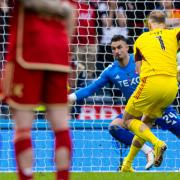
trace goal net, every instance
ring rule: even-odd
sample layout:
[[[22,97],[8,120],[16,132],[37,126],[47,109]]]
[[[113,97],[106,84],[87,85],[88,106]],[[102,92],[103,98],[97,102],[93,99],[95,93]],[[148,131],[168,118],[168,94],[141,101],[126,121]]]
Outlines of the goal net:
[[[170,1],[160,0],[123,0],[79,0],[78,5],[78,15],[76,28],[70,48],[72,57],[71,60],[72,72],[69,77],[70,94],[71,93],[92,83],[108,65],[114,62],[110,46],[110,41],[113,35],[120,34],[124,36],[128,39],[129,47],[129,53],[132,53],[132,47],[135,40],[141,33],[148,30],[146,26],[146,19],[150,11],[154,9],[162,9],[167,12],[169,27],[179,26],[180,11],[178,6],[180,1],[168,0]],[[123,112],[126,102],[126,100],[122,93],[112,83],[108,83],[105,87],[95,93],[82,101],[77,102],[71,106],[71,118],[70,123],[73,145],[72,171],[80,171],[84,172],[89,171],[117,171],[129,149],[126,145],[113,139],[108,130],[109,123],[120,114]],[[36,112],[36,118],[33,124],[32,134],[33,138],[34,156],[35,157],[34,166],[34,171],[54,171],[55,167],[52,161],[53,157],[53,145],[54,147],[53,136],[54,136],[46,119],[44,111],[40,110]],[[2,102],[0,112],[0,171],[16,171],[13,146],[12,142],[13,138],[13,122],[8,105]],[[178,138],[170,132],[162,130],[160,127],[154,127],[153,131],[158,137],[166,142],[168,147],[163,164],[158,168],[152,168],[152,171],[180,171],[180,142]],[[2,3],[0,14],[0,58],[1,76],[3,71],[3,65],[6,61],[5,57],[7,44],[8,31],[11,7],[7,3]],[[136,158],[133,165],[137,171],[144,171],[144,167],[146,163],[146,157],[141,151]],[[174,105],[179,114],[179,92]]]

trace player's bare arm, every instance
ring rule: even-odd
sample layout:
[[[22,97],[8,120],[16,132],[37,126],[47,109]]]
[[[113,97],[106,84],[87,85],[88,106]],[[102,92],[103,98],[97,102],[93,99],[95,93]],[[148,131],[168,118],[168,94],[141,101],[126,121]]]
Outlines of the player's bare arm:
[[[138,39],[137,39],[134,45],[134,57],[135,59],[136,69],[135,69],[138,74],[140,74],[141,70],[142,62],[143,56],[142,58],[142,53],[141,53],[139,48],[138,45]]]
[[[67,2],[62,2],[58,0],[26,0],[19,0],[20,2],[24,4],[25,8],[38,12],[38,13],[42,13],[50,15],[59,17],[60,18],[65,19],[69,18],[70,15],[71,17],[72,11],[72,6]]]
[[[141,70],[142,61],[136,61],[136,71],[139,75]]]
[[[142,57],[140,52],[138,48],[135,48],[135,57],[136,71],[139,75],[140,74],[142,63]]]

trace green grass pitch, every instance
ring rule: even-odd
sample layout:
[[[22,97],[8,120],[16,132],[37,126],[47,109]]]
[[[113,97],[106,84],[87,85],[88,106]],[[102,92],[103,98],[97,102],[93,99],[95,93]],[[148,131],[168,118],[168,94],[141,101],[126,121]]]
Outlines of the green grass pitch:
[[[171,172],[159,173],[155,172],[145,173],[108,173],[98,172],[90,173],[86,172],[88,173],[72,173],[71,178],[71,180],[180,180],[180,172]],[[54,180],[55,178],[53,173],[36,173],[35,176],[35,180]],[[17,180],[16,175],[15,173],[0,173],[0,180]]]

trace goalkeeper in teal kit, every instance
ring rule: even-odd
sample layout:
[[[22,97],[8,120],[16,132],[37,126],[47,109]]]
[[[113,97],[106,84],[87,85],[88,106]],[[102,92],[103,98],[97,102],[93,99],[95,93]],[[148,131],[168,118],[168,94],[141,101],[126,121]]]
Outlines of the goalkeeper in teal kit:
[[[131,95],[136,88],[139,82],[139,75],[136,73],[135,66],[134,56],[132,54],[128,54],[129,47],[128,46],[126,40],[123,36],[119,35],[115,35],[111,41],[111,46],[113,54],[115,61],[111,64],[100,74],[99,78],[95,80],[89,85],[76,91],[68,96],[69,102],[73,102],[77,100],[81,100],[93,94],[103,87],[109,82],[113,83],[122,93],[127,101]],[[170,105],[165,111],[162,118],[157,119],[155,123],[164,130],[168,130],[179,138],[180,136],[180,119],[175,109]],[[109,127],[109,131],[112,136],[117,140],[125,144],[126,145],[130,146],[134,135],[129,131],[123,127],[121,117],[122,119],[122,113],[110,123]],[[147,163],[145,167],[147,170],[151,168],[154,162],[154,157],[152,148],[145,144],[141,150],[146,154],[147,158]]]

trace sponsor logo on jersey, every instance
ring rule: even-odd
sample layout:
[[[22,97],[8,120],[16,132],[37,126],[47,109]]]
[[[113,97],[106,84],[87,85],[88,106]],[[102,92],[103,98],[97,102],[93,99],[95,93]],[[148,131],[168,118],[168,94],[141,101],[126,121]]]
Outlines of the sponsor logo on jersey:
[[[121,81],[118,81],[119,85],[122,87],[127,87],[139,84],[140,79],[138,78],[140,77],[134,77],[136,78],[128,79],[130,80],[126,79]]]

